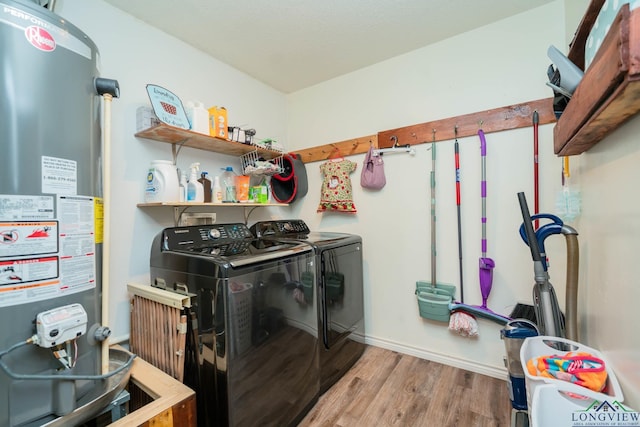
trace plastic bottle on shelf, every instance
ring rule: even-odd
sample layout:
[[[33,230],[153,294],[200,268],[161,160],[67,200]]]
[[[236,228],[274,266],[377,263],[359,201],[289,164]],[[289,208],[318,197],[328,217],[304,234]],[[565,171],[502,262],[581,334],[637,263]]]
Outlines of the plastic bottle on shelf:
[[[220,184],[220,177],[215,175],[212,190],[212,202],[215,203],[222,203],[223,201],[223,195],[222,188]]]
[[[235,180],[236,184],[236,198],[238,202],[244,203],[248,202],[249,195],[250,181],[250,176],[246,175],[237,175]]]
[[[231,166],[227,166],[227,167],[223,169],[222,178],[223,202],[236,202],[236,184],[235,180],[236,174]]]
[[[152,161],[147,173],[145,195],[145,202],[149,203],[154,202],[174,202],[179,200],[179,185],[178,181],[177,170],[172,161],[161,160]]]
[[[187,187],[187,202],[204,202],[204,192],[203,185],[199,182],[197,177],[200,163],[197,162],[190,165],[191,172],[189,180]]]
[[[258,201],[263,204],[268,204],[270,201],[270,187],[268,182],[266,178],[264,178],[261,183],[260,186],[261,188]]]
[[[207,177],[208,172],[201,172],[201,178],[197,180],[203,185],[204,202],[209,203],[211,202],[212,198],[212,191],[211,182]]]
[[[208,110],[204,108],[204,104],[199,101],[187,101],[185,106],[186,114],[191,126],[192,131],[204,134],[209,135],[209,114]]]
[[[187,200],[187,186],[188,186],[186,174],[185,172],[181,172],[180,176],[179,187],[180,191],[179,192],[179,198],[181,202],[183,202]]]

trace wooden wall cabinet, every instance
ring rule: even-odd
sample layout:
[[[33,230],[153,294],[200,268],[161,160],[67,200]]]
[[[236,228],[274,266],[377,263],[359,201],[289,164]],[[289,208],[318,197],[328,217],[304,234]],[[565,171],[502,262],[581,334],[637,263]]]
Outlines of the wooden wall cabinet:
[[[630,11],[628,3],[622,7],[591,64],[554,128],[554,152],[558,155],[567,156],[580,154],[588,150],[626,121],[640,112],[640,8]],[[592,0],[574,38],[568,57],[579,67],[584,69],[584,52],[586,39],[605,0]]]

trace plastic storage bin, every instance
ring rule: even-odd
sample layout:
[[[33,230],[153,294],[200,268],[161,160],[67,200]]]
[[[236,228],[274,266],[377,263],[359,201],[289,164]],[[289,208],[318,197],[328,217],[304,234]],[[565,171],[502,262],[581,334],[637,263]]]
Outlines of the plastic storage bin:
[[[587,390],[584,400],[572,397],[572,391],[568,391],[563,385],[549,384],[536,386],[532,399],[533,407],[529,409],[530,427],[549,427],[600,426],[630,426],[639,425],[634,419],[636,411],[623,405],[619,399],[608,396],[606,400],[600,400],[602,394]]]
[[[550,336],[527,337],[520,350],[520,358],[525,377],[527,396],[527,402],[532,425],[545,426],[553,425],[558,426],[565,425],[560,422],[560,414],[568,415],[567,422],[571,421],[571,416],[573,412],[587,409],[594,401],[623,402],[624,397],[618,381],[605,356],[597,350],[567,339]],[[526,364],[531,358],[549,355],[565,355],[570,352],[585,352],[603,360],[607,374],[607,381],[604,392],[597,392],[569,382],[555,379],[532,375],[528,372]],[[551,417],[556,421],[550,424],[543,422]],[[558,348],[565,348],[568,350],[559,350]],[[539,424],[534,424],[535,420]]]
[[[230,319],[232,327],[232,332],[234,336],[235,354],[240,355],[250,348],[252,343],[252,293],[253,285],[250,283],[230,283],[229,288],[231,295]]]

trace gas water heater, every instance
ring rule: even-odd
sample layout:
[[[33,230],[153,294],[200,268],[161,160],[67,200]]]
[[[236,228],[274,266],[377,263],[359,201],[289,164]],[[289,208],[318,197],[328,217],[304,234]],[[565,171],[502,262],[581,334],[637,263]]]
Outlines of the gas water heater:
[[[100,97],[96,89],[99,55],[96,46],[82,31],[38,3],[22,0],[0,0],[0,369],[0,426],[39,425],[72,412],[99,387],[102,362],[100,336],[108,335],[108,331],[101,328],[102,217],[102,148],[100,122]]]

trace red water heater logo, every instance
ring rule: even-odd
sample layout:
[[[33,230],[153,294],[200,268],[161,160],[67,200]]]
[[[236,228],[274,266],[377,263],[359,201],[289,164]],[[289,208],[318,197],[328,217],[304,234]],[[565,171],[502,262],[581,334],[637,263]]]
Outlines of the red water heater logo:
[[[41,27],[35,26],[30,26],[25,29],[25,35],[28,41],[35,47],[43,51],[49,52],[54,50],[56,46],[56,43],[51,34],[45,29]]]

